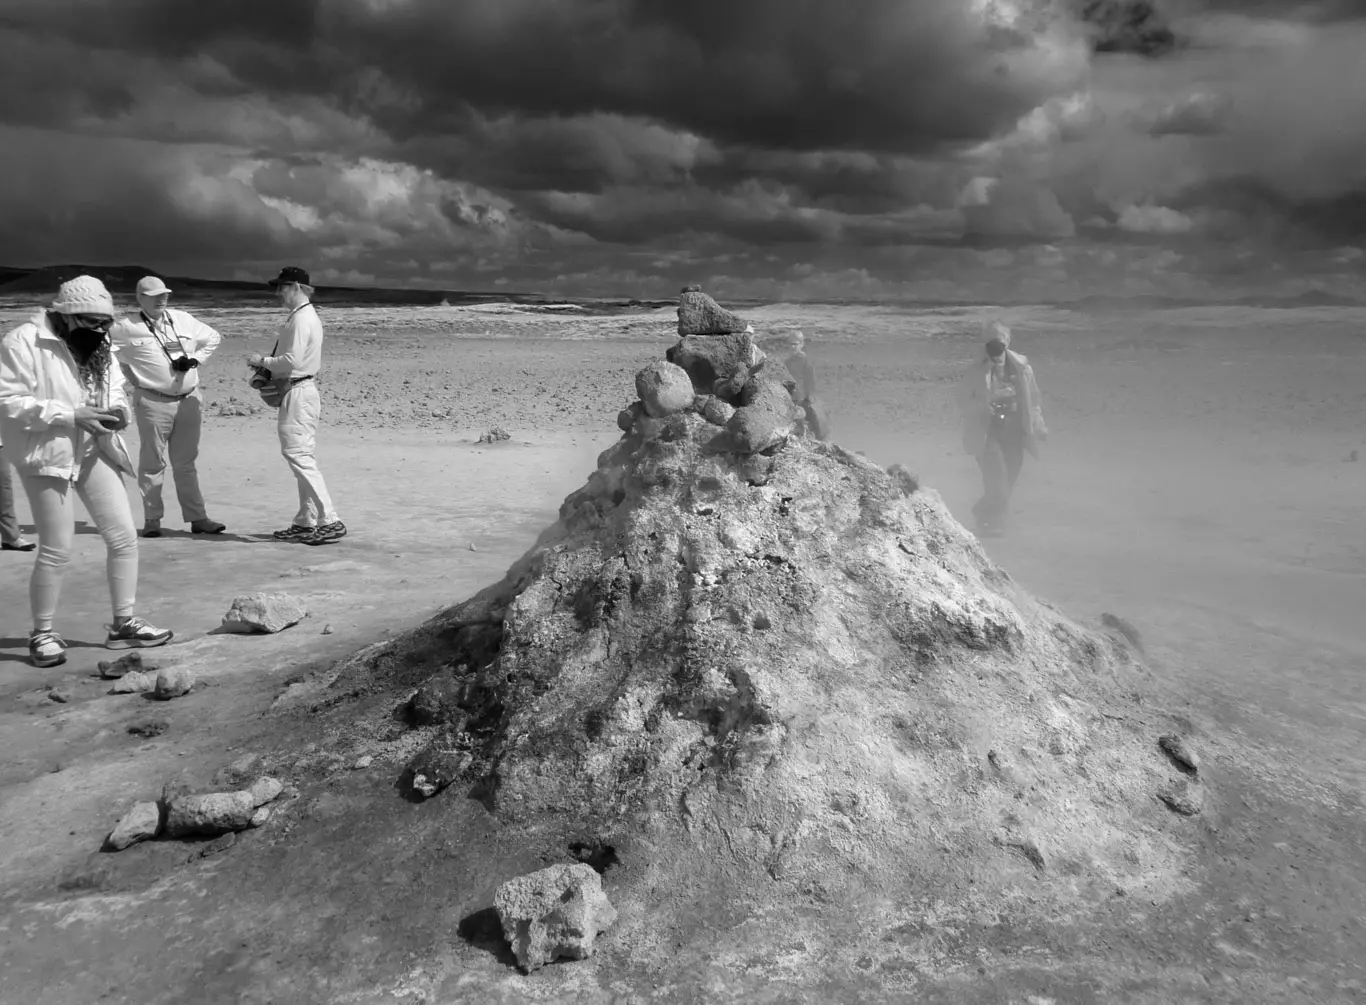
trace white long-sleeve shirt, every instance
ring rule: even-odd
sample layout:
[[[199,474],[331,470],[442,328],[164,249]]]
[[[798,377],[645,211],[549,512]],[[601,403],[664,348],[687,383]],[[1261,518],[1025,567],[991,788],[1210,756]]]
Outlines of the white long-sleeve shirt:
[[[167,309],[149,326],[143,315],[121,318],[110,333],[118,362],[132,386],[170,396],[182,396],[194,390],[198,384],[198,372],[194,368],[183,372],[172,369],[171,360],[182,355],[196,358],[201,365],[208,360],[221,341],[221,335],[214,329],[181,310]]]
[[[293,310],[280,329],[277,354],[265,357],[262,365],[270,370],[273,378],[316,376],[321,368],[322,358],[323,326],[312,303],[307,303]]]

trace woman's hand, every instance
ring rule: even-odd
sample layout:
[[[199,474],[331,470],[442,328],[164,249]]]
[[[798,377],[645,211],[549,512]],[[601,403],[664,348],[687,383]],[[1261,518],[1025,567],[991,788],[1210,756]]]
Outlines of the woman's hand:
[[[94,435],[101,435],[110,431],[110,427],[105,425],[117,416],[122,419],[122,413],[115,413],[86,406],[80,406],[75,410],[74,417],[77,428]]]

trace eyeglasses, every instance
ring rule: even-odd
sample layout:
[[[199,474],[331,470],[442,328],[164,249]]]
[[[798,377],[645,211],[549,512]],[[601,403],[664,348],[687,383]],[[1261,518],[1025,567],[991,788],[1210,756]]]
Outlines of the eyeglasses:
[[[75,321],[83,327],[106,332],[110,330],[114,323],[114,319],[110,317],[79,314],[74,316]]]

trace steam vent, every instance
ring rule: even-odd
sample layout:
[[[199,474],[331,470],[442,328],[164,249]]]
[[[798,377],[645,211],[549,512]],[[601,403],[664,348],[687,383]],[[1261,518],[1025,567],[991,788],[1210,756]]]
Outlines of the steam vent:
[[[1136,689],[1150,681],[1134,643],[1111,626],[1086,627],[1021,590],[915,476],[809,436],[785,365],[756,344],[749,325],[692,287],[680,299],[678,343],[637,375],[636,399],[618,418],[624,433],[530,551],[500,581],[413,631],[353,657],[331,687],[364,678],[417,687],[408,711],[433,739],[409,770],[432,802],[479,798],[500,821],[500,840],[526,839],[551,847],[612,848],[616,861],[602,884],[620,916],[598,948],[625,961],[670,955],[689,938],[745,921],[779,944],[819,946],[832,966],[876,958],[883,918],[912,916],[961,935],[925,951],[974,960],[974,933],[1039,930],[1082,919],[1118,895],[1161,902],[1193,888],[1194,821],[1207,798],[1193,762]]]

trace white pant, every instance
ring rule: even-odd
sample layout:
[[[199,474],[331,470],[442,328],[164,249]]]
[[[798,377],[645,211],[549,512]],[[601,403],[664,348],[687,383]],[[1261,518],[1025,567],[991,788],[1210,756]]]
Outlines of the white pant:
[[[168,453],[183,520],[188,523],[208,518],[199,484],[196,467],[202,426],[202,400],[198,390],[181,399],[170,399],[135,389],[133,402],[141,444],[138,475],[138,486],[142,497],[145,521],[159,521],[164,517],[163,485]]]
[[[338,522],[338,518],[315,458],[316,433],[321,411],[319,390],[314,380],[306,380],[290,388],[286,393],[278,411],[278,433],[282,453],[297,479],[300,507],[294,521],[295,526],[312,527]]]
[[[107,551],[106,573],[114,618],[133,615],[138,574],[138,548],[135,526],[121,476],[100,456],[92,454],[85,460],[75,484],[63,478],[21,475],[37,529],[39,545],[30,581],[30,598],[34,631],[52,631],[65,568],[69,561],[74,541],[75,499],[78,495],[104,540]]]

